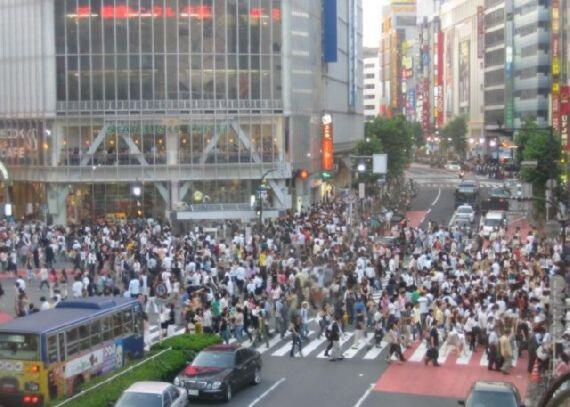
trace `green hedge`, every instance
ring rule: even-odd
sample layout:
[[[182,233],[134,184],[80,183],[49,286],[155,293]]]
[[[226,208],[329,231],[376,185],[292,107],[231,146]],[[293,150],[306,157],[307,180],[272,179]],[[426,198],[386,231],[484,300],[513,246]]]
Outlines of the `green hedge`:
[[[104,384],[64,405],[64,407],[106,407],[111,403],[116,402],[124,390],[134,383],[141,381],[164,381],[171,382],[178,373],[192,360],[196,353],[206,347],[220,342],[220,338],[215,335],[194,335],[184,334],[169,338],[151,348],[150,356],[168,348],[172,349],[116,378],[111,382]],[[106,375],[101,376],[90,381],[83,386],[82,390],[86,390],[120,372],[114,371]],[[140,360],[134,360],[133,364],[140,363]],[[120,370],[123,371],[129,368],[128,366]],[[51,405],[57,405],[56,401]]]

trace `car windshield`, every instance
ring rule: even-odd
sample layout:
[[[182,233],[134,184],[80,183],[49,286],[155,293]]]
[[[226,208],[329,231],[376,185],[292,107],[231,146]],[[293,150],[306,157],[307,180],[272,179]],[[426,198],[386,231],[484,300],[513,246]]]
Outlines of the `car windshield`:
[[[513,394],[508,392],[475,391],[471,395],[467,401],[466,406],[469,407],[514,407],[517,405],[516,400]]]
[[[233,367],[234,363],[234,352],[200,352],[193,362],[191,366],[210,367],[229,368]]]
[[[115,406],[116,407],[162,407],[162,394],[143,393],[131,392],[125,392],[119,400]]]
[[[495,218],[487,218],[484,223],[486,225],[484,226],[492,227],[499,226],[501,223],[501,219]]]
[[[473,212],[472,208],[468,207],[462,207],[458,208],[458,213],[469,214],[471,214]]]
[[[34,361],[39,359],[38,350],[38,339],[37,335],[9,334],[0,334],[0,359],[9,359]]]
[[[490,196],[495,197],[508,197],[509,195],[509,194],[506,190],[502,189],[494,189],[490,191]]]

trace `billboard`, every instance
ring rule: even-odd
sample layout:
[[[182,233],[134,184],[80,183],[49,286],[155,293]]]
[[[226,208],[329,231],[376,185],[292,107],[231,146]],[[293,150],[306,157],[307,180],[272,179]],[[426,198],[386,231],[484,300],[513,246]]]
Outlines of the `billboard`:
[[[458,60],[458,87],[459,105],[462,107],[469,107],[470,95],[470,40],[464,40],[459,43]]]
[[[324,114],[322,118],[322,140],[321,147],[322,151],[321,160],[321,170],[326,171],[334,171],[334,152],[333,129],[332,116],[329,114]]]
[[[560,118],[561,138],[561,142],[563,149],[570,153],[570,131],[569,127],[568,120],[570,116],[570,86],[562,86],[560,89]]]
[[[453,31],[451,31],[445,36],[446,42],[445,71],[445,110],[450,117],[453,113],[453,89],[454,85],[453,80]]]
[[[337,62],[338,53],[337,34],[337,0],[323,0],[322,6],[323,10],[323,60],[327,63]]]
[[[478,6],[477,11],[477,54],[478,58],[484,58],[485,44],[484,45],[485,40],[484,9],[483,6]]]

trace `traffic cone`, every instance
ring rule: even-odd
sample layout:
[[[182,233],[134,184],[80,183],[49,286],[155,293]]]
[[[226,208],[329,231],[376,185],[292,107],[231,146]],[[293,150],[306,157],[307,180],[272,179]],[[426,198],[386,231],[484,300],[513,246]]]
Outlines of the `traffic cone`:
[[[535,382],[535,383],[540,381],[540,375],[538,365],[538,361],[535,361],[532,372],[531,371],[530,380],[531,382]]]

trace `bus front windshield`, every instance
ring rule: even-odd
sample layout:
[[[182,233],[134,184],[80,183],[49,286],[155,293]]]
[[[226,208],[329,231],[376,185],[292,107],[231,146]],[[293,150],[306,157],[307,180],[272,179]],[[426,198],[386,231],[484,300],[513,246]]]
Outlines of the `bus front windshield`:
[[[34,361],[39,359],[39,349],[38,336],[29,334],[9,334],[2,333],[0,336],[0,359],[8,359]]]

